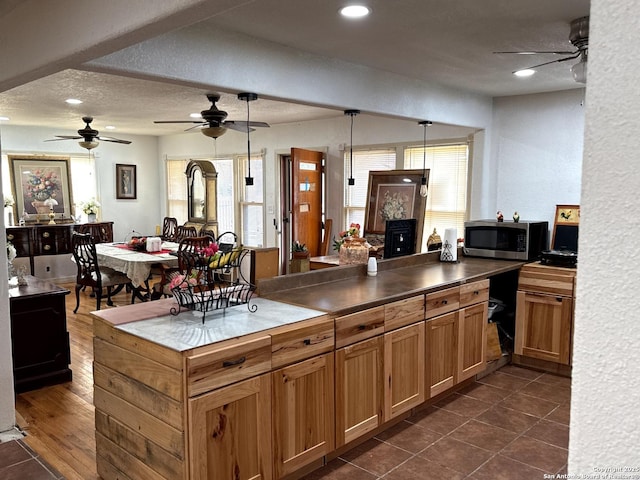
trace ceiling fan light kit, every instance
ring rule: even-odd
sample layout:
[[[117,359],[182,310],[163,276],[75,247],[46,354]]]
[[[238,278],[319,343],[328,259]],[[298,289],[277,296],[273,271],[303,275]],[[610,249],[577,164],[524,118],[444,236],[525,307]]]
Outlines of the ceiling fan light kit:
[[[90,150],[95,148],[99,145],[99,141],[104,141],[122,144],[131,144],[131,141],[123,140],[111,137],[100,136],[98,130],[93,129],[90,125],[93,121],[93,117],[87,116],[82,117],[82,121],[85,122],[85,127],[77,131],[77,135],[73,136],[65,135],[57,135],[55,139],[44,140],[47,141],[72,140],[81,140],[77,143],[83,148]]]

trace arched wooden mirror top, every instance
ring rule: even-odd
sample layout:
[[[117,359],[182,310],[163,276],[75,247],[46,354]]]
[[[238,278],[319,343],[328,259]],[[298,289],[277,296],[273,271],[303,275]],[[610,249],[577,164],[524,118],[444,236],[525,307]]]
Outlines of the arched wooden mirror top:
[[[212,162],[204,160],[193,160],[188,163],[185,173],[187,180],[188,208],[188,220],[187,225],[194,225],[198,230],[205,228],[217,232],[218,228],[217,215],[217,173]]]

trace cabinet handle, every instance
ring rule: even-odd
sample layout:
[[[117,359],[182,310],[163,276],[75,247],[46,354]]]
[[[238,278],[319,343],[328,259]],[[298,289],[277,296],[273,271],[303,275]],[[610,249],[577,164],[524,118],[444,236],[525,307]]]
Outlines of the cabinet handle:
[[[309,339],[304,339],[303,342],[303,344],[308,346],[309,345],[311,344],[311,340]]]
[[[46,251],[49,251],[51,248],[51,246],[49,245],[44,245],[43,249]]]
[[[8,236],[7,234],[7,240],[11,241],[12,240],[14,239],[14,235],[13,234],[9,234]]]
[[[479,295],[479,291],[477,290],[476,290],[472,293],[475,295]]]
[[[556,301],[558,302],[562,302],[563,298],[562,300],[562,297],[556,297]]]
[[[223,363],[223,367],[229,367],[239,365],[245,362],[246,361],[246,357],[244,356],[236,360],[228,361],[224,361]]]
[[[42,236],[44,237],[42,238],[48,238],[50,237],[50,233],[48,232],[43,232]]]
[[[448,303],[448,301],[449,300],[446,299],[442,300],[442,304],[445,305],[449,304]]]
[[[357,327],[359,331],[362,331],[366,329],[366,325],[362,324],[359,324],[361,325],[357,325],[359,326]]]

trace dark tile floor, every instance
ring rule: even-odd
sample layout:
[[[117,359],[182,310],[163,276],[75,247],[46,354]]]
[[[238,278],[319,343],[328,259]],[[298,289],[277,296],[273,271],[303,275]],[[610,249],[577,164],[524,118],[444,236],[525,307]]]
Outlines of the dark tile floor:
[[[570,379],[508,365],[418,413],[355,448],[305,477],[304,480],[459,480],[520,480],[543,479],[545,474],[566,473],[569,426]],[[63,480],[62,476],[49,466],[21,440],[0,443],[0,480]]]
[[[64,477],[47,464],[32,450],[21,440],[10,440],[0,444],[0,479],[5,480],[62,480]]]
[[[325,466],[306,476],[303,480],[454,480],[458,479],[481,480],[520,480],[543,479],[545,474],[566,473],[569,431],[570,379],[508,365],[418,413],[330,462]]]

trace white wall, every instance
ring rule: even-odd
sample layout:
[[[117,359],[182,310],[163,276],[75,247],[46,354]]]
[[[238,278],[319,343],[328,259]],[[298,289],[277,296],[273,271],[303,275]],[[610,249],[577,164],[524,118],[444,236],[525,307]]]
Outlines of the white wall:
[[[612,473],[608,478],[638,478],[640,463],[639,435],[640,429],[640,323],[639,296],[640,288],[638,235],[640,231],[640,217],[637,213],[640,207],[640,172],[638,154],[638,133],[640,129],[640,102],[637,73],[640,69],[640,59],[633,47],[640,39],[640,18],[637,14],[639,5],[638,0],[591,0],[589,64],[585,127],[585,150],[581,201],[580,262],[578,270],[574,341],[574,357],[569,454],[569,473],[580,479],[595,473],[597,468],[632,468]]]
[[[503,97],[494,99],[493,136],[491,141],[492,173],[496,183],[496,201],[489,218],[494,218],[496,210],[501,210],[508,221],[516,210],[522,219],[547,221],[552,229],[556,204],[579,204],[583,146],[584,114],[584,88],[572,90],[525,96]]]
[[[87,178],[86,181],[97,182],[97,199],[102,205],[97,219],[107,221],[114,221],[114,240],[123,240],[133,229],[143,234],[155,234],[155,226],[161,222],[165,205],[163,193],[159,187],[162,183],[160,174],[163,164],[159,160],[156,137],[117,134],[118,138],[133,141],[130,145],[103,142],[94,150],[96,170],[96,178]],[[73,135],[75,131],[66,131],[54,128],[22,127],[3,124],[2,130],[3,138],[2,155],[23,154],[41,154],[78,156],[87,155],[87,151],[73,141],[44,142],[58,135]],[[137,199],[116,200],[115,183],[115,164],[136,164],[137,178]],[[74,196],[75,204],[89,200]]]

